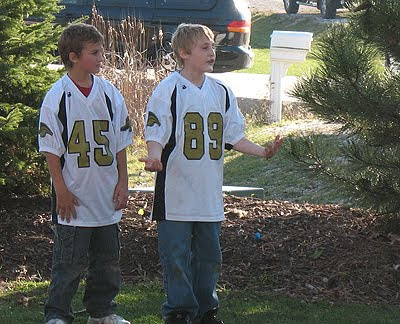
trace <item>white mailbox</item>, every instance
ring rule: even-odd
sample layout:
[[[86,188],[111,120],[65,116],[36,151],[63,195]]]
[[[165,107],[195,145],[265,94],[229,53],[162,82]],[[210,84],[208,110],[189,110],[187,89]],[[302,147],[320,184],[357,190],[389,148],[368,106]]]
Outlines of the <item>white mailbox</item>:
[[[282,100],[282,79],[285,75],[290,64],[304,61],[308,52],[309,52],[311,45],[313,34],[308,32],[280,31],[273,31],[271,38],[270,54],[271,60],[270,85],[270,105],[271,121],[275,122],[281,120]]]

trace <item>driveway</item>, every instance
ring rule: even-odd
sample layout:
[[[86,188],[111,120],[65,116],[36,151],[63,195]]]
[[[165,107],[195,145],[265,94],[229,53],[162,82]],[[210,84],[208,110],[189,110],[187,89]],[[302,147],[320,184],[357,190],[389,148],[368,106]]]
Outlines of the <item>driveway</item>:
[[[220,80],[229,86],[237,98],[239,106],[243,113],[247,113],[258,110],[262,106],[266,104],[270,97],[269,84],[269,74],[258,74],[242,73],[228,72],[226,73],[212,73],[210,76]],[[298,78],[294,76],[285,76],[282,81],[283,89],[283,93],[282,100],[284,105],[298,101],[297,99],[290,96],[289,93],[294,86]]]
[[[283,0],[247,0],[250,9],[254,12],[258,11],[261,12],[268,12],[285,13],[283,2]],[[299,13],[314,12],[318,15],[319,12],[316,8],[301,6],[299,12]]]

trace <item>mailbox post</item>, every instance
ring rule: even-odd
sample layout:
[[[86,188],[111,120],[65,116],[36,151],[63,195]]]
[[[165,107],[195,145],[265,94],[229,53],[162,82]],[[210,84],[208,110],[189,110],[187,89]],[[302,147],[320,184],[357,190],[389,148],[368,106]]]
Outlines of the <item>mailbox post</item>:
[[[313,34],[308,32],[278,31],[273,31],[271,37],[270,56],[271,60],[270,83],[270,106],[271,122],[277,122],[281,120],[282,112],[282,96],[283,92],[282,83],[282,78],[284,77],[289,66],[293,63],[303,62],[305,60],[306,56],[310,49]]]

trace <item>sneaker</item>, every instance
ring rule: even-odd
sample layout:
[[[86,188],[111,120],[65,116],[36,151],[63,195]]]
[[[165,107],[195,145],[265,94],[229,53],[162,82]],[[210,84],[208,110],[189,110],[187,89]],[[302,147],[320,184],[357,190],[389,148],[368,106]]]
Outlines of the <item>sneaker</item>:
[[[57,319],[52,319],[46,322],[46,324],[69,324],[64,320],[60,319],[56,318]]]
[[[188,315],[184,313],[173,313],[175,314],[168,315],[164,322],[164,324],[188,324],[190,323],[190,319]]]
[[[213,311],[208,311],[208,312],[204,314],[201,320],[201,324],[224,324],[222,320],[217,319],[216,314],[217,314],[217,310],[211,310]]]
[[[122,317],[115,314],[112,314],[105,317],[99,318],[94,318],[89,316],[87,323],[88,324],[130,324],[130,322],[126,320]]]

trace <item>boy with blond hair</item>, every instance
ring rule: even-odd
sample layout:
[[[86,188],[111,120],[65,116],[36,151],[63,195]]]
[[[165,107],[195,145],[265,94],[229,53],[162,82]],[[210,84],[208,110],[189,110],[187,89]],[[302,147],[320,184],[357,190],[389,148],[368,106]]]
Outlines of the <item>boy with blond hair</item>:
[[[39,137],[39,150],[45,155],[52,180],[53,191],[52,200],[52,216],[55,234],[52,265],[52,275],[45,307],[45,323],[50,324],[71,324],[74,318],[71,306],[71,301],[77,290],[82,272],[89,263],[83,302],[89,315],[87,324],[129,324],[130,322],[115,314],[116,306],[114,299],[119,292],[121,281],[119,262],[120,252],[119,229],[118,223],[122,216],[121,209],[126,206],[128,191],[126,156],[126,148],[132,141],[132,136],[127,109],[123,97],[111,83],[95,75],[100,69],[103,58],[103,37],[94,26],[83,24],[72,24],[63,31],[59,41],[59,51],[67,72],[48,92],[43,102],[40,114]]]
[[[266,149],[246,139],[244,133],[245,127],[243,117],[238,108],[235,96],[225,84],[204,74],[212,71],[215,61],[214,36],[211,30],[205,26],[193,24],[180,24],[173,36],[172,45],[180,70],[171,74],[159,84],[150,98],[147,108],[145,134],[148,151],[148,156],[140,159],[145,165],[146,170],[157,171],[152,218],[157,221],[159,249],[164,278],[164,283],[167,299],[162,308],[162,313],[165,323],[170,324],[191,323],[218,324],[224,323],[215,316],[219,307],[216,287],[222,260],[219,237],[221,230],[221,223],[224,219],[222,188],[224,151],[225,147],[256,156],[267,158],[272,157],[280,147],[282,140],[278,137]]]

